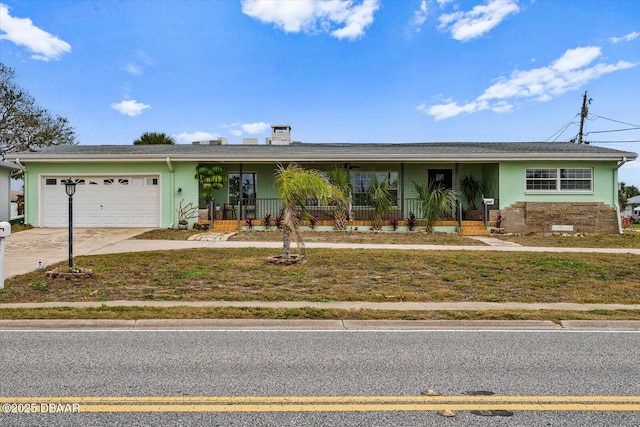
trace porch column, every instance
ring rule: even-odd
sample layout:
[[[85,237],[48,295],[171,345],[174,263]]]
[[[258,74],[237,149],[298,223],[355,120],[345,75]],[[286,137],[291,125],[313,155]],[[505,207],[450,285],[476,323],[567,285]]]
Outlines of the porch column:
[[[239,165],[239,183],[238,188],[239,186],[238,193],[238,209],[239,211],[237,216],[238,228],[240,231],[241,227],[241,220],[243,219],[242,210],[243,196],[244,198],[243,189],[243,165],[241,162]]]
[[[405,173],[405,164],[401,162],[400,167],[400,175],[399,179],[400,187],[400,209],[401,215],[402,217],[398,219],[402,219],[409,216],[405,214],[405,177],[404,179]]]
[[[455,214],[454,218],[461,224],[462,218],[462,212],[460,208],[459,210],[460,202],[459,198],[460,196],[459,167],[459,163],[455,163],[454,168],[454,174],[453,178],[454,182],[454,187],[456,194],[456,200],[454,210]]]

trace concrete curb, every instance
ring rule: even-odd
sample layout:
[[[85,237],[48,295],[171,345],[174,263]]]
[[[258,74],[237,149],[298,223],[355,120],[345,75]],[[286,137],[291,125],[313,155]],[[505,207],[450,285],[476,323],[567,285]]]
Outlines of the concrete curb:
[[[78,320],[69,319],[57,320],[45,320],[26,319],[22,320],[0,320],[0,332],[11,330],[76,330],[80,329],[155,330],[179,329],[190,330],[231,330],[262,331],[266,330],[297,331],[399,331],[448,330],[485,330],[574,331],[603,331],[640,332],[640,321],[562,321],[560,325],[551,321],[525,320],[508,321],[472,320],[431,320],[417,321],[395,320],[311,320],[239,319],[157,319],[123,320],[100,319]]]

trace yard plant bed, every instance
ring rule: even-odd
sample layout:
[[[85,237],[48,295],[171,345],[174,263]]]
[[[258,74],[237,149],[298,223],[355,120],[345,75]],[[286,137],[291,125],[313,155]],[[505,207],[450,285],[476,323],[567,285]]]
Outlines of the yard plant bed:
[[[341,232],[329,231],[301,231],[304,242],[328,242],[384,244],[414,244],[435,245],[484,246],[485,244],[477,240],[452,233],[427,233],[423,231],[401,232],[386,231],[382,232],[358,231]],[[629,231],[623,235],[606,235],[594,234],[588,235],[568,233],[564,235],[560,233],[545,235],[505,235],[493,234],[489,237],[496,238],[517,243],[523,246],[545,247],[577,247],[600,248],[640,248],[640,226],[636,232]],[[138,239],[186,240],[191,236],[202,233],[201,231],[187,230],[159,229],[146,232],[133,238]],[[274,228],[268,231],[240,231],[231,236],[228,240],[235,241],[282,241],[282,232]]]
[[[128,300],[173,300],[196,301],[202,300],[327,301],[453,301],[609,303],[640,304],[640,288],[636,279],[640,266],[638,255],[434,251],[352,250],[308,249],[306,265],[280,266],[267,263],[267,255],[277,255],[277,251],[257,248],[237,249],[200,249],[100,255],[75,257],[76,266],[93,270],[93,276],[79,281],[48,279],[41,270],[7,279],[4,290],[0,291],[0,302],[89,301]]]
[[[423,231],[403,232],[398,232],[384,231],[380,232],[362,231],[348,231],[344,232],[330,231],[302,231],[301,235],[304,242],[332,242],[366,244],[407,244],[473,246],[485,246],[480,241],[450,233],[427,233]],[[274,229],[273,231],[242,231],[235,234],[228,239],[232,241],[282,241],[282,232]]]

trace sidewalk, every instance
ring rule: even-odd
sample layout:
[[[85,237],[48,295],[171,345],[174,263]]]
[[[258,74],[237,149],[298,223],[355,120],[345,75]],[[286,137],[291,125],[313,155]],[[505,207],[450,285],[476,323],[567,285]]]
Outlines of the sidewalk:
[[[31,303],[8,303],[0,304],[0,309],[11,308],[52,308],[61,307],[82,308],[119,307],[157,307],[161,308],[176,307],[201,307],[284,308],[288,309],[305,308],[350,310],[381,310],[414,311],[473,311],[496,310],[556,310],[579,311],[602,310],[640,310],[640,304],[629,305],[621,304],[588,304],[566,303],[522,303],[510,302],[504,303],[482,302],[382,302],[348,301],[326,302],[300,301],[106,301],[102,302],[53,302]]]

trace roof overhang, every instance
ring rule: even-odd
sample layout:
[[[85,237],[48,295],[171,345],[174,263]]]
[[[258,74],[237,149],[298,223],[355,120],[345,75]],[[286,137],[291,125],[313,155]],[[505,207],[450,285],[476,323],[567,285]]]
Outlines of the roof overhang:
[[[93,155],[89,156],[75,155],[33,155],[16,157],[23,163],[97,163],[142,162],[166,162],[167,157],[173,162],[205,162],[240,163],[295,162],[356,162],[365,163],[370,162],[413,163],[438,162],[491,163],[535,160],[540,161],[620,161],[624,159],[631,162],[637,158],[636,153],[624,153],[627,155],[606,155],[601,153],[587,154],[583,153],[570,155],[564,153],[560,154],[552,153],[539,153],[537,154],[513,154],[461,155],[437,154],[407,157],[408,156],[383,154],[377,155],[367,154],[361,155],[298,155],[292,154],[275,157],[271,156],[245,156],[201,155],[197,156],[177,154],[173,155],[148,155],[144,156],[108,155]]]
[[[0,168],[11,170],[20,170],[19,166],[13,163],[2,161],[0,161]]]
[[[637,153],[566,143],[448,143],[388,144],[314,144],[299,143],[285,146],[251,145],[194,146],[190,145],[156,146],[64,146],[52,147],[39,152],[7,153],[6,158],[21,163],[102,163],[135,162],[180,162],[255,163],[296,162],[356,162],[423,163],[427,162],[452,163],[489,163],[527,161],[606,161],[625,162],[637,159]]]

